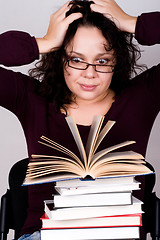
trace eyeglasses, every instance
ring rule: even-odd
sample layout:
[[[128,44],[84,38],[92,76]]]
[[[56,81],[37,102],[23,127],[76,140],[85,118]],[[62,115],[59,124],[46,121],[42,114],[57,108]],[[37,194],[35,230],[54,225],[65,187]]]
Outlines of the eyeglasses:
[[[96,72],[105,73],[112,73],[114,70],[114,66],[116,65],[112,65],[96,64],[91,64],[86,62],[80,61],[74,61],[71,59],[67,59],[68,66],[75,69],[80,70],[86,70],[89,66],[93,66]]]

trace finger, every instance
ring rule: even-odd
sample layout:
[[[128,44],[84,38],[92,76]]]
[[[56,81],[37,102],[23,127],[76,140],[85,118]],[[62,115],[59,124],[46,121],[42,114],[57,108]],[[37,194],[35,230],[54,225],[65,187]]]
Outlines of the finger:
[[[96,4],[91,4],[91,10],[95,12],[103,13],[106,12],[106,11],[102,5]]]
[[[91,4],[91,9],[93,10],[94,8],[94,11],[98,11],[102,13],[110,12],[113,8],[115,8],[117,4],[116,4],[114,0],[94,0],[94,3],[96,4]]]
[[[75,13],[73,13],[67,17],[63,20],[63,23],[65,23],[67,28],[68,28],[69,24],[70,24],[76,20],[83,17],[83,14],[79,12]]]
[[[61,15],[65,15],[65,14],[70,8],[68,4],[68,2],[59,9],[55,12],[52,14],[56,16],[54,17],[59,17]]]
[[[98,5],[104,6],[108,4],[112,1],[113,3],[113,0],[94,0],[94,3]],[[95,4],[90,4],[93,5]]]
[[[51,13],[50,20],[50,25],[52,26],[56,26],[56,25],[61,23],[65,18],[66,14],[66,12],[70,9],[68,5],[69,2],[66,2],[58,11],[53,13],[52,15]]]
[[[105,17],[109,18],[113,19],[111,18],[116,18],[118,14],[119,15],[122,14],[122,8],[121,10],[119,6],[118,6],[114,0],[95,0],[96,3],[91,5],[92,12],[93,11],[98,12],[104,15]]]

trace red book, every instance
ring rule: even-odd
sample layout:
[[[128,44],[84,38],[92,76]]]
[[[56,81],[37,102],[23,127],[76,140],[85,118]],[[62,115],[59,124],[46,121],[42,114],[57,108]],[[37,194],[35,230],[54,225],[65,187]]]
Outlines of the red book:
[[[141,213],[137,214],[119,215],[115,216],[106,216],[91,218],[78,219],[70,220],[55,220],[49,219],[46,213],[41,217],[42,223],[42,229],[61,229],[80,228],[95,228],[114,227],[125,227],[142,226],[142,215]]]

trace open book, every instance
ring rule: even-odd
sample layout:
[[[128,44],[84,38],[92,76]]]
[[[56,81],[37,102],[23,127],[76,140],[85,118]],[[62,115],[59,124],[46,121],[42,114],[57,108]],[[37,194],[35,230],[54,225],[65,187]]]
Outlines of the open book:
[[[135,143],[135,141],[127,141],[107,148],[98,152],[95,152],[103,139],[115,123],[114,121],[108,121],[102,130],[101,129],[104,118],[103,116],[95,116],[89,134],[86,146],[86,151],[85,149],[77,127],[77,126],[70,115],[66,120],[71,131],[80,153],[81,158],[77,157],[73,152],[59,144],[43,136],[41,137],[42,141],[38,141],[42,144],[57,150],[66,154],[66,157],[55,156],[41,155],[32,155],[32,159],[29,163],[24,185],[54,181],[70,179],[76,178],[80,178],[84,179],[88,177],[92,179],[101,178],[120,176],[133,175],[138,175],[151,173],[151,170],[146,167],[144,159],[142,155],[138,153],[131,151],[111,152],[123,147]]]

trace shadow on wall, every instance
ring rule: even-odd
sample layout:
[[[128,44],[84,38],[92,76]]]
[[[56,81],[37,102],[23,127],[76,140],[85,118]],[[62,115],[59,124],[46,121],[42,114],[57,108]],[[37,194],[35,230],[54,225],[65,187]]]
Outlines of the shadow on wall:
[[[23,131],[19,121],[16,116],[7,110],[1,107],[0,108],[0,122],[1,120],[0,129],[0,156],[1,160],[0,175],[0,180],[1,184],[0,191],[0,196],[2,196],[5,192],[8,186],[8,174],[11,167],[15,162],[19,160],[28,156],[27,153],[26,143]]]
[[[146,160],[150,163],[151,163],[155,170],[156,174],[156,183],[154,189],[154,190],[157,194],[158,197],[160,197],[160,113],[159,113],[153,126],[150,137],[147,149]]]

